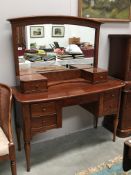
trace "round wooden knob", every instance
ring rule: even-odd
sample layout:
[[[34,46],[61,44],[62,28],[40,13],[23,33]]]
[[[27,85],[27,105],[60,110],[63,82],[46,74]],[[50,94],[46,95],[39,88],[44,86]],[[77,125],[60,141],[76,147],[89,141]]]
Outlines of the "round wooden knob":
[[[46,111],[46,108],[42,108],[42,111]]]
[[[38,89],[39,87],[39,85],[36,85],[35,88]]]

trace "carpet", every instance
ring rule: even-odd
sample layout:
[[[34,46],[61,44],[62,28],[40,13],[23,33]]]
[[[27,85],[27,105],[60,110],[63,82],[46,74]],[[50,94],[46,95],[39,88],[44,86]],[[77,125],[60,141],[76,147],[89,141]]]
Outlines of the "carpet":
[[[88,169],[75,174],[76,175],[131,175],[131,171],[125,172],[123,171],[122,166],[122,156],[118,156],[112,160],[110,160],[101,164],[96,167],[94,167],[88,168]]]

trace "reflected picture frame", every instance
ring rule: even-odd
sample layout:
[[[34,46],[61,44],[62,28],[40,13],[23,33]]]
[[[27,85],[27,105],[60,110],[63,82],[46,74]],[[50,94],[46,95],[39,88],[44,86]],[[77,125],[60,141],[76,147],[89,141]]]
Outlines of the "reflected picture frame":
[[[52,37],[64,37],[65,33],[65,27],[63,26],[52,26]]]
[[[131,20],[131,0],[124,0],[124,6],[123,3],[120,3],[120,0],[102,0],[104,1],[98,0],[78,0],[78,16],[80,17],[92,19],[98,20],[102,22],[130,22]],[[119,1],[119,6],[117,2],[117,1]],[[99,1],[101,2],[99,5]]]
[[[44,26],[30,26],[30,38],[43,38],[44,36]]]

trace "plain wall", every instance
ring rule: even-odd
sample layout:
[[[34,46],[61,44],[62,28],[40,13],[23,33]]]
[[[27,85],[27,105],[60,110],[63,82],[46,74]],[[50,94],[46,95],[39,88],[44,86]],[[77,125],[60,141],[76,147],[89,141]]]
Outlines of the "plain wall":
[[[5,0],[1,1],[1,5],[0,10],[1,13],[0,18],[0,48],[0,82],[5,83],[10,86],[15,85],[15,74],[13,56],[11,36],[11,28],[10,24],[7,20],[8,18],[12,18],[26,16],[49,15],[68,15],[77,16],[78,8],[78,4],[77,0],[50,0],[46,1],[40,0],[35,1],[29,0],[24,0],[20,1],[16,0],[9,1]],[[83,129],[87,127],[92,127],[93,121],[93,116],[86,111],[82,109],[78,106],[74,106],[72,107],[68,107],[63,109],[63,125],[62,129],[52,130],[48,132],[35,137],[34,142],[39,141],[56,137],[68,134],[75,131]],[[103,68],[108,68],[109,47],[108,34],[131,34],[131,23],[106,23],[102,24],[100,34],[99,57],[99,66]]]

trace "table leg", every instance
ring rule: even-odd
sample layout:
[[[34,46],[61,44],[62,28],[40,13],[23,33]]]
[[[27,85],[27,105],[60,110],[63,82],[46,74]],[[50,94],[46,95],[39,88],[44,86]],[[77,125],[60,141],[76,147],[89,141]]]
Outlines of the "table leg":
[[[27,167],[27,171],[30,171],[30,155],[31,147],[30,143],[31,139],[31,131],[30,116],[30,108],[29,104],[24,104],[23,106],[22,104],[22,108],[23,122],[23,131],[24,141],[24,145],[26,160]]]
[[[17,141],[18,147],[18,151],[21,151],[21,138],[20,140],[21,134],[21,128],[16,126],[16,131]]]
[[[19,119],[20,115],[19,117],[18,113],[17,109],[18,111],[17,107],[18,107],[17,103],[15,99],[13,99],[14,105],[14,113],[15,127],[16,134],[17,140],[18,151],[21,151],[21,126],[19,125],[21,125],[19,120],[21,119]]]
[[[94,116],[94,128],[97,128],[98,122],[98,116]]]
[[[113,137],[113,138],[114,143],[116,139],[116,135],[118,123],[118,114],[115,114],[114,117],[114,124]]]
[[[30,170],[30,155],[31,149],[30,142],[25,142],[24,146],[25,150],[26,161],[27,169],[28,173]]]
[[[126,171],[130,170],[131,168],[131,139],[127,140],[124,142],[123,158],[123,170]]]

